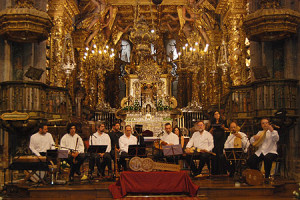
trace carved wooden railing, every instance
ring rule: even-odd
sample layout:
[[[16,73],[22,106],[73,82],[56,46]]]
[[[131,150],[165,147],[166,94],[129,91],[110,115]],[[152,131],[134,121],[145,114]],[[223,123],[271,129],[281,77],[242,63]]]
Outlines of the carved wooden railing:
[[[230,112],[233,119],[239,118],[266,117],[270,117],[274,116],[275,112],[280,109],[284,109],[287,111],[287,115],[291,117],[296,117],[297,106],[297,87],[298,81],[293,79],[285,79],[283,80],[271,80],[257,81],[245,86],[235,87],[231,87],[231,97],[229,101]]]
[[[13,112],[15,111],[29,114],[30,119],[46,119],[50,120],[55,119],[67,119],[69,116],[71,111],[70,106],[70,102],[67,90],[63,88],[53,87],[42,83],[36,82],[12,81],[6,82],[0,82],[0,114]]]

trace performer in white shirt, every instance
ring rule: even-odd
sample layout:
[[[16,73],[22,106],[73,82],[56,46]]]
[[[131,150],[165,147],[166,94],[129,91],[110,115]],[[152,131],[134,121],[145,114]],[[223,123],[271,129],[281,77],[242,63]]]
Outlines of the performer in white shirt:
[[[39,125],[39,131],[31,136],[30,138],[30,142],[29,147],[32,152],[37,156],[46,156],[46,154],[47,150],[51,149],[55,149],[55,144],[52,136],[49,132],[48,134],[48,126],[44,124],[40,124],[42,125]]]
[[[120,149],[120,165],[123,166],[124,171],[128,170],[127,169],[125,158],[129,157],[128,156],[128,149],[129,145],[137,145],[137,141],[138,142],[136,137],[132,135],[132,129],[130,125],[126,125],[128,126],[125,126],[125,130],[124,135],[120,137],[119,141]]]
[[[195,124],[196,131],[191,138],[186,146],[186,153],[188,154],[187,159],[190,164],[191,170],[191,175],[194,176],[201,174],[203,168],[205,164],[205,162],[210,170],[210,153],[214,147],[214,144],[213,137],[210,132],[206,131],[205,129],[205,125],[203,121],[200,121]],[[194,162],[195,160],[199,160],[199,164],[198,169],[196,166]],[[197,148],[194,151],[200,152],[196,154],[193,153],[192,147]]]
[[[165,126],[165,132],[161,138],[161,143],[163,146],[166,145],[174,145],[179,144],[179,137],[175,134],[172,132],[172,127],[170,123],[166,123]]]
[[[264,117],[261,121],[261,125],[263,129],[264,130],[257,133],[257,134],[251,137],[250,142],[252,144],[256,141],[258,141],[264,134],[265,132],[265,138],[262,143],[263,144],[259,145],[257,151],[253,155],[249,157],[247,163],[251,169],[255,169],[258,170],[258,166],[259,162],[264,161],[265,173],[265,178],[267,179],[269,178],[272,165],[272,162],[276,159],[278,155],[277,150],[277,143],[279,140],[279,136],[277,131],[269,124],[269,120],[265,118]]]
[[[242,132],[238,131],[238,127],[236,123],[237,122],[231,122],[230,127],[230,133],[232,133],[228,136],[226,141],[224,145],[224,149],[231,148],[237,148],[234,146],[234,142],[236,138],[240,138],[241,139],[242,147],[243,151],[246,153],[250,144],[246,134]]]
[[[112,175],[112,169],[110,152],[111,150],[111,142],[110,138],[108,134],[104,132],[105,130],[105,124],[103,123],[96,123],[96,127],[97,131],[89,138],[89,144],[90,146],[97,145],[107,145],[106,151],[103,153],[91,153],[89,159],[89,177],[91,180],[94,169],[95,163],[95,161],[98,169],[98,176],[102,175],[103,177],[105,174],[105,167],[108,166],[108,170],[110,175]]]
[[[250,143],[245,133],[239,131],[240,128],[237,126],[236,122],[231,122],[230,125],[230,133],[231,133],[228,137],[224,145],[224,151],[225,149],[234,148],[242,148],[245,153],[248,151],[248,147],[250,146]],[[231,161],[227,161],[227,166],[229,172],[229,176],[232,177],[234,174],[236,166],[236,162],[233,160]],[[241,143],[237,144],[242,147],[239,147],[235,146],[235,140],[238,140],[239,138]]]
[[[62,149],[66,149],[69,150],[69,155],[67,159],[66,160],[70,166],[71,167],[70,172],[69,180],[72,181],[74,180],[74,173],[79,174],[77,175],[81,176],[80,167],[83,163],[85,158],[84,151],[84,145],[82,139],[76,132],[76,128],[75,124],[71,123],[67,125],[67,131],[68,133],[64,135],[61,139],[60,145]]]
[[[178,163],[178,156],[170,156],[164,157],[162,149],[163,149],[163,146],[167,146],[180,144],[179,143],[179,138],[176,134],[172,132],[172,127],[170,123],[166,123],[165,125],[165,129],[164,133],[160,139],[159,143],[158,144],[158,151],[154,156],[154,160],[157,161],[165,161],[164,158],[166,159],[168,163]]]

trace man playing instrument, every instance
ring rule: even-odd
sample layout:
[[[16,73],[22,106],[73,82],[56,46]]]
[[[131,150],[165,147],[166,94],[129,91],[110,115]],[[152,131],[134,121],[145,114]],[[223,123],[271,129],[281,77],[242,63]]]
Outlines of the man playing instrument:
[[[118,154],[120,152],[119,139],[123,134],[120,130],[120,124],[119,122],[115,122],[113,125],[112,129],[108,134],[110,138],[111,142],[111,150],[110,154],[113,160],[116,161],[115,154],[115,150],[116,150]]]
[[[48,131],[48,126],[44,124],[40,124],[39,127],[39,131],[31,136],[30,138],[30,142],[29,147],[32,152],[33,153],[37,156],[46,156],[46,154],[47,150],[51,149],[55,149],[55,144],[52,136]]]
[[[165,126],[165,132],[162,137],[161,140],[161,145],[165,146],[166,145],[174,145],[179,144],[179,137],[175,134],[172,132],[172,127],[170,123],[166,123]]]
[[[128,126],[125,126],[125,131],[124,135],[120,137],[119,142],[121,155],[120,153],[120,165],[123,166],[124,171],[128,170],[127,169],[125,158],[129,157],[128,156],[128,149],[129,145],[136,145],[137,143],[138,142],[136,137],[132,135],[132,129],[130,125],[126,125]]]
[[[203,121],[200,121],[195,124],[196,131],[191,138],[186,146],[187,160],[190,164],[191,171],[191,175],[194,176],[200,175],[205,164],[205,162],[210,170],[210,153],[214,147],[214,145],[213,136],[209,132],[205,130],[205,125]],[[194,160],[199,160],[199,164],[198,169],[195,164]],[[198,153],[194,154],[195,151]],[[197,149],[195,150],[194,149],[195,147]]]
[[[94,133],[89,139],[89,144],[90,146],[97,145],[107,145],[106,150],[105,152],[101,153],[91,153],[89,160],[89,178],[92,179],[92,175],[94,170],[95,163],[96,163],[98,170],[97,176],[101,176],[100,175],[104,176],[105,174],[105,167],[108,166],[108,170],[110,175],[112,175],[112,169],[110,152],[111,150],[111,141],[109,135],[104,132],[105,130],[105,124],[103,123],[97,123],[96,126],[97,132]]]
[[[237,126],[236,122],[231,122],[230,127],[230,135],[228,136],[226,141],[224,145],[224,149],[231,148],[242,148],[245,153],[246,153],[250,144],[248,140],[247,135],[244,133],[239,131],[239,127]],[[239,140],[241,144],[239,144],[238,145]],[[237,140],[238,142],[236,142]]]
[[[71,169],[70,170],[69,180],[72,181],[74,180],[74,173],[79,174],[77,175],[81,176],[80,167],[83,163],[85,158],[84,153],[84,145],[82,139],[76,132],[76,128],[75,124],[71,123],[67,125],[67,131],[68,133],[64,135],[61,139],[60,144],[62,149],[67,149],[69,152],[68,158],[66,160],[68,164],[69,164]]]
[[[261,139],[263,139],[262,143],[257,145],[258,148],[256,152],[248,159],[247,163],[250,168],[258,170],[258,166],[259,162],[264,161],[265,173],[265,178],[267,179],[269,178],[272,165],[272,162],[276,159],[278,155],[277,150],[277,142],[279,141],[279,137],[278,133],[270,124],[268,119],[264,118],[261,121],[261,125],[264,131],[260,131],[255,135],[251,137],[250,142],[253,146],[253,144]]]
[[[227,139],[224,145],[224,150],[234,148],[240,148],[246,153],[248,150],[248,148],[250,145],[249,141],[246,134],[242,132],[238,131],[240,130],[240,127],[237,126],[236,122],[231,122],[230,125],[230,134]],[[231,177],[233,176],[236,169],[236,164],[235,160],[231,160],[227,162],[227,164],[230,178]]]

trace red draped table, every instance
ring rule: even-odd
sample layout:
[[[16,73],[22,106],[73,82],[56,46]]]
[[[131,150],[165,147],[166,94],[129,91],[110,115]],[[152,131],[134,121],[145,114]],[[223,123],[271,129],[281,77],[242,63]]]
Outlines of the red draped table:
[[[183,171],[181,172],[139,172],[125,171],[120,174],[120,179],[116,183],[109,186],[109,190],[110,190],[114,198],[119,198],[123,197],[128,193],[153,193],[157,194],[170,193],[189,193],[190,196],[195,196],[199,187],[193,183],[187,173]]]

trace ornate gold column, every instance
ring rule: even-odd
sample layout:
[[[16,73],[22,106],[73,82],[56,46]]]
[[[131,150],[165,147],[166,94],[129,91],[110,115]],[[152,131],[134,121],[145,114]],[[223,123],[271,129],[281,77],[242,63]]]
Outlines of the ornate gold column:
[[[65,35],[73,31],[73,17],[78,14],[79,14],[79,10],[75,1],[76,0],[49,0],[49,8],[48,13],[52,20],[54,26],[51,31],[50,44],[50,62],[49,64],[51,69],[49,75],[50,85],[55,86],[62,87],[66,87],[66,77],[65,72],[61,69],[64,43]]]
[[[220,14],[223,18],[223,23],[226,28],[227,26],[227,36],[223,38],[228,38],[228,50],[229,54],[228,58],[230,66],[230,71],[229,75],[233,86],[241,85],[246,83],[245,76],[245,72],[246,68],[245,63],[245,52],[243,51],[245,43],[245,39],[246,37],[245,32],[242,26],[243,24],[243,20],[246,14],[246,0],[228,0],[230,1],[221,0],[218,4],[216,11],[216,13]]]

